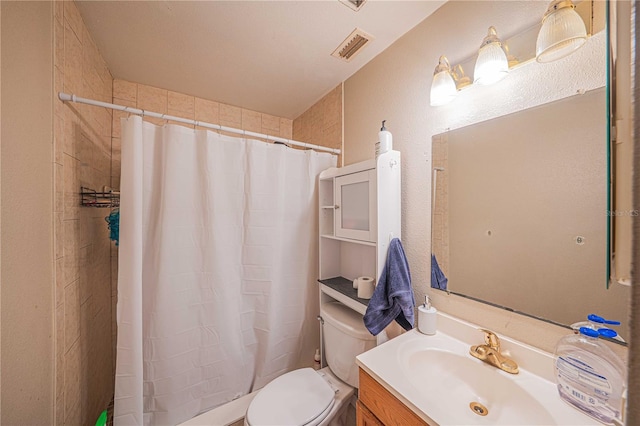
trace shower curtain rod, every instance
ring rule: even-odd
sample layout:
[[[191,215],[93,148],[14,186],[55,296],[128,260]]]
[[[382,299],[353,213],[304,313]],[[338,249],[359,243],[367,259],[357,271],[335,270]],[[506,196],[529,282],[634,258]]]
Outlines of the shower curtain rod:
[[[61,101],[67,101],[103,107],[115,110],[126,112],[137,115],[153,117],[191,125],[199,126],[211,129],[271,140],[287,144],[316,150],[329,152],[335,154],[340,154],[341,150],[321,146],[279,137],[229,127],[215,124],[168,115],[120,105],[79,97],[73,94],[59,92],[58,96]]]

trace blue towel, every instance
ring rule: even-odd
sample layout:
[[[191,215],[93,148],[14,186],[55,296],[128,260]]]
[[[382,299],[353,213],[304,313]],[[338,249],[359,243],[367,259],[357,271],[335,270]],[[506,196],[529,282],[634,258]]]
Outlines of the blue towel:
[[[447,290],[447,286],[448,280],[440,268],[438,263],[434,254],[432,254],[431,261],[431,287],[436,289]]]
[[[390,243],[386,262],[363,319],[365,325],[372,335],[377,335],[394,320],[406,330],[412,329],[414,322],[414,308],[415,304],[409,267],[400,239],[394,238]]]

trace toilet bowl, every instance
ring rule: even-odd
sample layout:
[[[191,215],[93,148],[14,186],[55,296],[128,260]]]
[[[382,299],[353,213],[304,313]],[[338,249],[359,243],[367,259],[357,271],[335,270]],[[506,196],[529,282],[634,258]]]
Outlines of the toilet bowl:
[[[338,302],[329,302],[321,305],[321,315],[324,320],[323,332],[325,340],[325,353],[328,366],[318,371],[308,368],[291,371],[273,380],[258,392],[248,407],[244,422],[246,426],[321,426],[339,424],[357,387],[358,370],[354,360],[357,355],[375,346],[375,338],[365,329],[361,315]]]
[[[299,369],[283,375],[275,379],[258,392],[250,404],[245,417],[245,426],[289,425],[302,426],[325,426],[347,409],[351,398],[354,394],[354,388],[342,382],[330,372],[330,368],[326,367],[318,372],[310,368]]]

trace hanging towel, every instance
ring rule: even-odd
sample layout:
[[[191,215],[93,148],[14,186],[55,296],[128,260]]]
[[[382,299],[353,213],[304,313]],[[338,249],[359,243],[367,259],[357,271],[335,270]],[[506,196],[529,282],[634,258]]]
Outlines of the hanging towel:
[[[110,231],[110,239],[114,241],[116,246],[120,245],[119,244],[119,209],[115,209],[110,213],[111,214],[104,219],[108,223],[108,227]]]
[[[399,239],[395,238],[391,241],[387,254],[387,259],[363,319],[365,325],[372,335],[377,335],[394,320],[406,330],[412,329],[414,322],[414,308],[415,304],[411,281],[409,266],[401,243]]]
[[[438,263],[434,254],[432,254],[431,261],[431,287],[443,290],[447,290],[447,286],[448,280],[440,268]]]

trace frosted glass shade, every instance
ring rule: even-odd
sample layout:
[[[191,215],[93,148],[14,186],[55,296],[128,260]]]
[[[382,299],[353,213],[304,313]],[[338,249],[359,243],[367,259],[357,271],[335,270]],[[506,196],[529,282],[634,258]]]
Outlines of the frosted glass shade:
[[[430,106],[440,106],[451,102],[457,94],[457,87],[453,77],[450,65],[445,55],[439,57],[439,62],[434,71],[430,95]]]
[[[430,106],[440,106],[451,102],[455,97],[457,93],[456,85],[450,71],[441,71],[433,76],[433,78],[430,95]]]
[[[555,61],[569,55],[578,49],[586,42],[587,36],[585,25],[581,17],[575,10],[572,2],[562,1],[553,1],[543,19],[542,26],[538,34],[536,46],[536,61],[542,63]]]
[[[474,83],[485,85],[494,84],[502,79],[507,75],[509,68],[507,57],[500,43],[495,42],[485,45],[480,48],[474,71]]]

